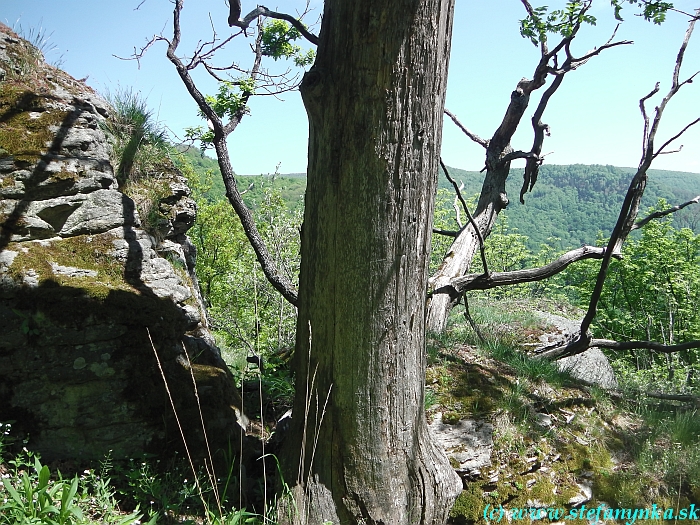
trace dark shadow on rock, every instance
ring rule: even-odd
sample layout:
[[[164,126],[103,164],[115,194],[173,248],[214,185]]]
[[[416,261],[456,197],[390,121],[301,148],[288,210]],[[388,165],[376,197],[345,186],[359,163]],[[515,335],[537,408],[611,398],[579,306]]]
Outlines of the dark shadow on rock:
[[[112,290],[103,298],[90,297],[83,288],[64,286],[52,281],[45,281],[36,287],[22,287],[16,290],[13,299],[0,299],[0,374],[3,378],[0,394],[0,421],[15,420],[14,432],[20,431],[29,437],[29,446],[48,460],[73,458],[77,460],[101,459],[111,451],[112,457],[134,457],[146,451],[161,456],[184,450],[182,440],[155,356],[156,351],[193,459],[201,461],[206,457],[201,421],[205,420],[210,447],[227,451],[229,443],[240,443],[242,430],[238,423],[240,402],[228,369],[201,354],[186,356],[183,343],[182,312],[170,299],[161,299],[134,291]],[[196,378],[200,403],[195,400],[192,375]]]
[[[2,218],[2,224],[0,228],[0,251],[4,250],[11,240],[29,206],[33,200],[32,190],[46,179],[46,165],[60,152],[65,139],[72,128],[85,109],[81,105],[77,99],[75,109],[66,115],[54,136],[47,152],[41,155],[40,161],[34,167],[31,175],[24,181],[25,187],[25,197],[18,201],[10,214]],[[29,93],[25,98],[24,94],[17,103],[0,115],[0,122],[8,120],[13,116],[29,110],[25,104],[32,102],[39,98],[34,94]]]

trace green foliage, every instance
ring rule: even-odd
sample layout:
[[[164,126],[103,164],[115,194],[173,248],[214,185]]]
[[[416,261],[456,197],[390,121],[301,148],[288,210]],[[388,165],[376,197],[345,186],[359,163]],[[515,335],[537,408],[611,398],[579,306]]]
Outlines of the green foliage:
[[[544,6],[533,8],[526,18],[520,21],[520,35],[530,40],[534,45],[538,46],[542,43],[546,43],[548,34],[557,34],[565,38],[569,37],[573,34],[574,30],[584,24],[596,25],[596,18],[588,13],[594,0],[569,0],[562,9],[549,10],[548,6]],[[659,24],[663,22],[667,11],[674,7],[671,3],[659,1],[635,0],[611,0],[611,4],[614,10],[614,16],[617,20],[622,21],[621,12],[625,3],[641,8],[641,15],[646,20]]]
[[[548,6],[536,7],[526,19],[521,20],[520,32],[523,37],[530,39],[535,46],[546,41],[548,33],[558,34],[564,37],[570,37],[573,33],[574,29],[584,23],[594,25],[596,24],[596,18],[587,13],[590,3],[589,1],[572,0],[567,2],[563,9],[558,9],[548,12]]]
[[[537,184],[523,206],[514,199],[507,208],[509,225],[528,238],[527,245],[531,252],[537,253],[543,244],[549,245],[558,253],[584,244],[595,244],[599,231],[609,234],[614,226],[630,180],[634,173],[634,169],[606,166],[577,164],[563,166],[546,164],[541,167]],[[700,174],[650,170],[648,183],[642,202],[642,208],[652,206],[662,197],[675,205],[697,196],[700,185]],[[480,193],[484,174],[449,168],[455,179],[465,184],[462,194],[468,196]],[[690,206],[674,214],[674,223],[679,227],[688,227],[700,234],[700,206]],[[522,169],[513,169],[507,181],[506,188],[508,195],[518,195],[522,181]],[[448,189],[452,195],[451,185],[441,176],[438,187]],[[444,200],[447,208],[451,211],[452,199],[448,197]]]
[[[255,93],[255,81],[251,78],[241,78],[236,81],[223,81],[219,83],[218,92],[216,96],[207,95],[205,98],[206,102],[211,106],[215,114],[221,118],[231,118],[238,115],[241,112],[248,113],[249,109],[246,105],[248,98]]]
[[[39,524],[52,525],[67,525],[81,522],[83,515],[75,500],[79,482],[77,476],[71,481],[60,479],[52,482],[49,468],[41,463],[38,457],[34,457],[32,466],[33,472],[29,472],[29,464],[21,461],[14,461],[16,475],[14,480],[3,478],[3,484],[8,497],[3,505],[0,505],[0,523],[11,525]]]
[[[122,482],[119,491],[122,497],[130,501],[138,507],[148,509],[151,515],[158,513],[169,515],[191,514],[201,511],[201,505],[197,483],[192,477],[192,473],[188,465],[176,460],[170,461],[166,468],[158,469],[159,459],[154,462],[143,459],[130,459],[125,466],[118,465],[115,469],[115,474],[121,478]],[[205,477],[200,475],[202,484]]]
[[[314,50],[310,49],[304,53],[300,46],[292,44],[292,42],[302,37],[301,33],[295,28],[285,21],[277,19],[274,19],[265,23],[262,29],[262,45],[263,55],[270,56],[275,60],[282,58],[293,59],[295,63],[298,67],[304,67],[313,63],[315,56]]]
[[[631,5],[642,7],[643,9],[641,13],[645,20],[650,21],[656,24],[661,24],[665,19],[667,11],[673,8],[673,4],[668,2],[644,0],[624,0]],[[617,20],[622,21],[621,12],[624,1],[618,0],[611,0],[611,4],[614,8],[614,15]]]
[[[262,28],[262,55],[272,57],[275,61],[281,58],[293,60],[296,66],[305,67],[313,63],[315,56],[314,50],[310,49],[304,52],[300,46],[291,43],[302,36],[298,30],[283,20],[274,19],[265,23]],[[250,109],[247,104],[250,97],[256,94],[256,85],[255,78],[243,76],[233,80],[226,80],[220,81],[216,95],[205,95],[205,101],[217,116],[222,119],[240,118],[244,115],[249,113]],[[200,125],[185,128],[185,140],[193,142],[199,141],[202,154],[212,146],[215,136],[211,126],[207,127]],[[199,116],[206,119],[206,116],[200,111]]]
[[[106,97],[115,110],[114,114],[101,125],[107,136],[111,145],[113,162],[117,168],[117,177],[121,187],[129,180],[143,176],[157,169],[168,159],[169,147],[166,130],[155,120],[152,110],[148,108],[146,100],[140,94],[130,89],[119,89],[113,94],[108,93]]]
[[[608,166],[573,165],[563,166],[544,164],[537,185],[525,206],[513,201],[507,209],[509,231],[525,236],[524,242],[534,257],[541,257],[543,261],[550,262],[557,254],[582,244],[595,244],[599,231],[610,232],[614,225],[632,173],[631,169]],[[266,190],[280,193],[288,210],[302,209],[306,185],[305,174],[236,176],[237,185],[243,190],[253,187],[242,196],[248,207],[255,209],[264,201]],[[649,207],[662,197],[675,204],[694,197],[700,184],[700,174],[650,170],[650,178],[642,204]],[[202,174],[210,170],[205,198],[210,201],[225,199],[225,190],[216,161],[191,148],[183,155]],[[458,230],[453,207],[454,192],[450,184],[441,176],[435,207],[435,229]],[[472,197],[480,191],[483,180],[483,174],[450,168],[450,172],[465,186],[461,194]],[[674,214],[674,223],[680,227],[690,227],[700,234],[700,206],[690,206]],[[432,273],[441,262],[453,238],[434,234],[430,268]],[[515,168],[508,179],[507,192],[512,195],[518,193],[522,182],[522,171]],[[474,210],[475,199],[469,198],[470,210]],[[462,223],[467,221],[462,212]],[[547,290],[551,285],[543,283]]]
[[[455,218],[455,213],[452,207],[454,196],[447,188],[439,188],[437,194],[435,202],[434,221],[434,228],[447,231],[457,231],[459,226]],[[436,234],[432,234],[432,241],[430,264],[430,274],[434,273],[440,265],[454,239],[453,237]]]
[[[210,171],[202,173],[186,167],[187,159],[183,158],[178,161],[183,172],[188,176],[198,208],[197,220],[189,233],[197,248],[197,276],[214,325],[215,333],[227,361],[238,373],[243,374],[246,368],[245,357],[250,354],[261,355],[270,363],[268,357],[290,351],[293,346],[296,323],[296,312],[267,281],[237,217],[228,201],[215,198],[212,188],[218,176]],[[300,210],[289,210],[273,177],[248,177],[254,181],[257,191],[252,193],[248,202],[254,210],[257,226],[277,267],[293,281],[297,279],[300,261],[299,246]],[[271,396],[289,397],[291,389],[289,378],[276,377],[274,366],[265,377]]]
[[[532,266],[536,259],[527,247],[528,237],[517,233],[517,229],[510,227],[507,214],[503,211],[499,216],[490,236],[485,240],[485,249],[486,259],[490,272],[504,272],[518,270]],[[488,296],[497,299],[508,297],[528,296],[532,287],[529,283],[498,288],[482,293]],[[483,264],[478,254],[473,261],[471,271],[478,273],[483,272]]]
[[[696,308],[700,301],[700,236],[685,228],[678,230],[672,227],[672,215],[645,224],[640,239],[630,239],[623,248],[623,258],[612,262],[603,292],[593,330],[597,335],[618,340],[650,340],[670,344],[677,344],[700,338],[700,311]],[[700,368],[700,351],[690,350],[670,355],[638,350],[617,361],[618,373],[632,386],[644,385],[682,391],[697,385]],[[568,272],[570,284],[578,290],[578,301],[586,302],[591,293],[598,265],[592,262],[578,265]],[[649,213],[669,207],[663,199]]]
[[[250,77],[241,77],[236,80],[224,81],[219,82],[218,90],[216,95],[205,95],[205,100],[215,114],[222,119],[239,118],[250,111],[247,102],[250,97],[255,94],[255,80]],[[200,141],[200,148],[202,155],[206,149],[212,146],[215,136],[210,126],[207,130],[204,126],[185,127],[185,139],[189,141]],[[199,116],[206,119],[204,114],[200,109]]]

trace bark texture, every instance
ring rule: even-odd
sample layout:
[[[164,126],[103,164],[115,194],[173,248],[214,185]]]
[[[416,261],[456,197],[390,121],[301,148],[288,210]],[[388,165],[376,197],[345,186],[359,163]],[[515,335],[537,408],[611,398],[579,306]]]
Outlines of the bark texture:
[[[425,359],[424,323],[428,260],[452,24],[453,0],[409,0],[357,1],[327,0],[316,62],[300,86],[310,122],[308,182],[303,230],[297,338],[295,357],[296,389],[292,433],[284,459],[285,478],[295,501],[289,504],[284,522],[319,524],[443,524],[462,485],[442,452],[429,439],[423,403]]]
[[[449,313],[459,300],[462,292],[453,286],[453,281],[465,275],[469,269],[474,256],[479,249],[479,237],[471,224],[467,224],[456,237],[437,271],[430,281],[431,294],[428,299],[427,322],[427,330],[438,333],[444,330]],[[484,239],[490,234],[498,215],[508,204],[505,186],[511,163],[498,160],[487,171],[477,207],[473,215],[475,222]],[[494,157],[499,158],[513,150],[508,143],[505,148],[496,151]]]

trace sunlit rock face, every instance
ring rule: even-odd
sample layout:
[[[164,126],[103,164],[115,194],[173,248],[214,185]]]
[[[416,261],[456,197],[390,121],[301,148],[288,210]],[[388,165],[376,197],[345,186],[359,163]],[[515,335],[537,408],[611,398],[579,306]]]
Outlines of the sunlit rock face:
[[[183,447],[166,386],[166,381],[190,449],[201,455],[204,443],[199,404],[211,444],[224,448],[239,439],[244,420],[235,384],[208,331],[194,272],[195,251],[185,234],[195,220],[196,208],[183,178],[173,169],[158,174],[163,190],[158,202],[159,222],[147,234],[134,201],[119,190],[100,123],[112,113],[109,105],[87,86],[44,62],[40,53],[6,27],[0,27],[0,422],[13,421],[12,434],[23,438],[46,458],[98,459],[111,452],[112,457],[132,457],[143,452],[166,453]],[[200,402],[195,397],[195,381]]]

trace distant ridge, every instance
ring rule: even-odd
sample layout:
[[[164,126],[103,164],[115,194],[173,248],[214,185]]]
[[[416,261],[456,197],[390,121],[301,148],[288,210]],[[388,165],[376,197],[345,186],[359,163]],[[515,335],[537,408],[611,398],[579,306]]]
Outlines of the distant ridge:
[[[538,180],[532,192],[525,195],[525,206],[518,202],[523,170],[513,168],[506,187],[510,202],[506,210],[509,227],[528,238],[528,248],[537,252],[542,244],[547,244],[557,249],[576,247],[582,244],[595,244],[600,231],[606,238],[614,225],[626,191],[635,169],[605,165],[545,165],[541,167]],[[649,181],[642,204],[642,212],[663,197],[671,205],[679,204],[700,195],[700,174],[696,173],[651,169],[649,173]],[[243,191],[253,183],[253,188],[243,196],[249,207],[255,208],[264,196],[265,190],[272,189],[280,192],[289,209],[301,209],[307,180],[304,173],[236,176]],[[208,157],[201,157],[197,148],[191,148],[185,155],[200,175],[211,169],[215,174],[208,196],[213,200],[225,198],[225,192],[216,161]],[[463,195],[469,199],[480,192],[485,174],[447,167],[452,176],[464,184]],[[700,234],[700,205],[692,205],[674,215],[674,226],[688,227]],[[442,174],[439,178],[439,188],[452,191],[451,185]]]

